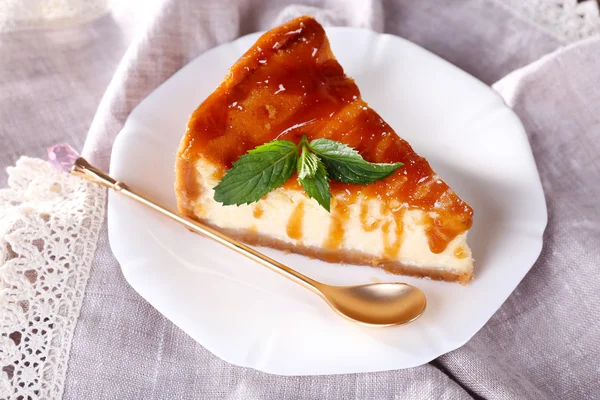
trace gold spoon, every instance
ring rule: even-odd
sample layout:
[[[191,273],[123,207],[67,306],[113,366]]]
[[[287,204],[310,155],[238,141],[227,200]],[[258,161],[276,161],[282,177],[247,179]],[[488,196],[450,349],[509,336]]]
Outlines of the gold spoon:
[[[358,323],[369,326],[389,326],[407,323],[416,319],[424,312],[426,305],[426,297],[420,289],[405,283],[380,283],[352,286],[334,286],[323,284],[308,277],[263,254],[252,248],[225,235],[210,227],[186,217],[182,216],[159,205],[140,194],[135,192],[122,182],[117,181],[91,165],[85,159],[78,157],[71,169],[71,173],[107,187],[123,195],[141,203],[159,212],[195,232],[203,235],[241,254],[311,290],[320,296],[339,314]]]

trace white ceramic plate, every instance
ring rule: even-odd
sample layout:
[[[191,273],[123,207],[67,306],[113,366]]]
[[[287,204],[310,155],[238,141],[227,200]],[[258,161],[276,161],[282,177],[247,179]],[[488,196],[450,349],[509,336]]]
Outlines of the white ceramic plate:
[[[360,327],[337,316],[323,301],[307,290],[129,200],[111,193],[109,204],[109,234],[111,246],[129,283],[152,305],[210,351],[230,363],[282,375],[335,374],[399,369],[421,365],[464,344],[484,325],[515,288],[539,256],[547,217],[545,200],[526,134],[518,118],[489,87],[438,57],[401,38],[350,28],[327,29],[333,50],[348,75],[355,78],[364,97],[400,135],[404,137],[475,211],[474,225],[468,237],[476,260],[476,277],[468,286],[395,276],[369,267],[336,265],[264,248],[266,254],[322,282],[344,285],[384,281],[405,281],[421,288],[428,298],[428,309],[420,319],[410,325],[380,329]],[[114,145],[110,174],[175,209],[173,186],[175,153],[191,112],[212,92],[238,57],[255,42],[259,34],[252,34],[211,50],[198,57],[147,97],[131,114]]]

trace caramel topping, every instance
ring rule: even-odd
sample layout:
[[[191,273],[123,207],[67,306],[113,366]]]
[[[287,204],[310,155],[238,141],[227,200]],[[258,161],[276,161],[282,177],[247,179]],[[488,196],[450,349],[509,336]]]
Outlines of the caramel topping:
[[[424,217],[424,222],[426,226],[425,231],[428,238],[430,250],[434,253],[440,253],[445,250],[449,242],[453,240],[457,235],[467,230],[471,225],[470,220],[467,228],[466,226],[462,221],[448,218],[447,219],[437,218],[433,218],[428,215]]]
[[[369,220],[369,205],[368,201],[362,200],[360,207],[360,220],[363,230],[369,232],[374,230],[378,228],[381,224],[381,220],[373,220],[371,223]]]
[[[461,245],[454,250],[454,254],[456,258],[461,259],[463,259],[467,257],[468,255],[464,248]]]
[[[331,52],[328,40],[322,27],[313,18],[305,16],[295,19],[266,33],[233,65],[224,81],[193,113],[180,149],[179,157],[191,161],[201,157],[213,163],[222,172],[231,167],[233,162],[249,150],[277,138],[298,142],[304,133],[310,140],[323,137],[345,143],[359,151],[366,160],[372,162],[401,162],[405,165],[388,178],[366,186],[331,182],[332,195],[361,192],[365,196],[385,202],[393,200],[407,209],[419,209],[425,212],[434,211],[437,216],[427,231],[432,252],[442,252],[451,239],[470,228],[473,210],[436,176],[426,160],[416,154],[408,143],[396,135],[393,129],[361,99],[359,89],[352,79],[346,77],[342,68]],[[346,206],[338,205],[332,208],[330,236],[326,242],[327,248],[338,248],[343,240],[344,221],[348,218]],[[361,222],[366,230],[378,228],[366,223],[366,214],[361,206]],[[195,193],[191,188],[190,197]]]
[[[304,202],[301,202],[296,205],[288,221],[286,229],[287,234],[290,238],[298,240],[302,239],[303,235],[303,228],[304,206]]]
[[[345,226],[349,217],[348,206],[345,200],[333,199],[331,207],[331,220],[329,228],[329,234],[323,246],[327,249],[336,249],[340,247],[343,241],[345,233]]]
[[[198,182],[195,166],[190,162],[186,160],[182,160],[178,163],[178,167],[184,169],[184,174],[185,190],[188,196],[193,199],[197,197],[200,193],[200,188]]]
[[[389,220],[384,223],[382,227],[384,248],[384,257],[391,259],[395,259],[397,256],[399,251],[402,244],[403,224],[403,220],[404,210],[402,209],[392,213],[393,217],[393,221],[395,222],[394,237],[390,234],[390,228],[392,224],[392,220]]]
[[[263,208],[259,205],[257,203],[253,209],[253,214],[254,218],[260,219],[262,216],[264,212]]]

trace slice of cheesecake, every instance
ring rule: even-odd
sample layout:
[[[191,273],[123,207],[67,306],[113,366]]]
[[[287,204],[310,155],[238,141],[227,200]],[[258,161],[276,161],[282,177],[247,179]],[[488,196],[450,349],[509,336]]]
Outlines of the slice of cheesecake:
[[[466,283],[473,278],[473,261],[466,240],[467,230],[471,227],[473,211],[436,174],[425,159],[416,154],[408,143],[399,137],[383,119],[361,99],[359,89],[352,79],[347,77],[332,53],[324,29],[312,17],[297,18],[266,33],[234,64],[221,84],[192,114],[177,154],[175,187],[179,209],[183,214],[213,226],[242,241],[298,253],[336,263],[365,264],[382,268],[392,273]],[[401,162],[405,165],[386,178],[366,186],[331,182],[332,201],[330,213],[305,194],[295,177],[254,204],[237,206],[225,206],[215,201],[213,189],[235,161],[249,150],[276,139],[285,139],[298,143],[303,134],[310,139],[327,138],[347,144],[357,150],[367,161],[380,163]]]

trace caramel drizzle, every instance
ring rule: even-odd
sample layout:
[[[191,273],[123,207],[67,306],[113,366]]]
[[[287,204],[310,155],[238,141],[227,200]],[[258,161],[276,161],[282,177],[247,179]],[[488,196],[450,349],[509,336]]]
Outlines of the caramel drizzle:
[[[177,170],[178,178],[176,184],[176,190],[185,194],[186,197],[190,200],[194,200],[200,195],[200,186],[198,182],[197,173],[194,163],[186,159],[180,158],[177,161]]]
[[[286,229],[287,235],[291,238],[297,240],[301,240],[303,236],[303,229],[304,207],[304,202],[301,202],[296,205],[288,221]]]
[[[329,230],[328,236],[323,246],[327,249],[336,249],[340,247],[343,242],[345,234],[345,226],[349,218],[348,204],[344,201],[336,198],[332,199],[332,205]]]
[[[404,208],[396,211],[392,211],[393,220],[389,220],[384,223],[382,227],[382,231],[384,248],[384,256],[389,259],[396,259],[403,241],[402,239],[404,225],[403,224]],[[390,233],[391,224],[395,222],[394,239]]]
[[[254,207],[253,212],[253,214],[254,218],[258,219],[261,218],[264,212],[263,208],[259,205],[258,204]]]
[[[363,230],[367,232],[370,232],[378,228],[381,224],[381,220],[376,220],[372,223],[368,223],[369,211],[369,204],[367,200],[362,200],[360,207],[360,220]]]
[[[454,254],[456,258],[461,259],[463,259],[467,257],[468,255],[464,248],[461,245],[454,250]]]
[[[426,214],[423,221],[426,226],[425,231],[428,238],[430,250],[436,254],[442,253],[453,239],[462,232],[451,226],[444,226],[444,221],[438,218],[433,218]]]

